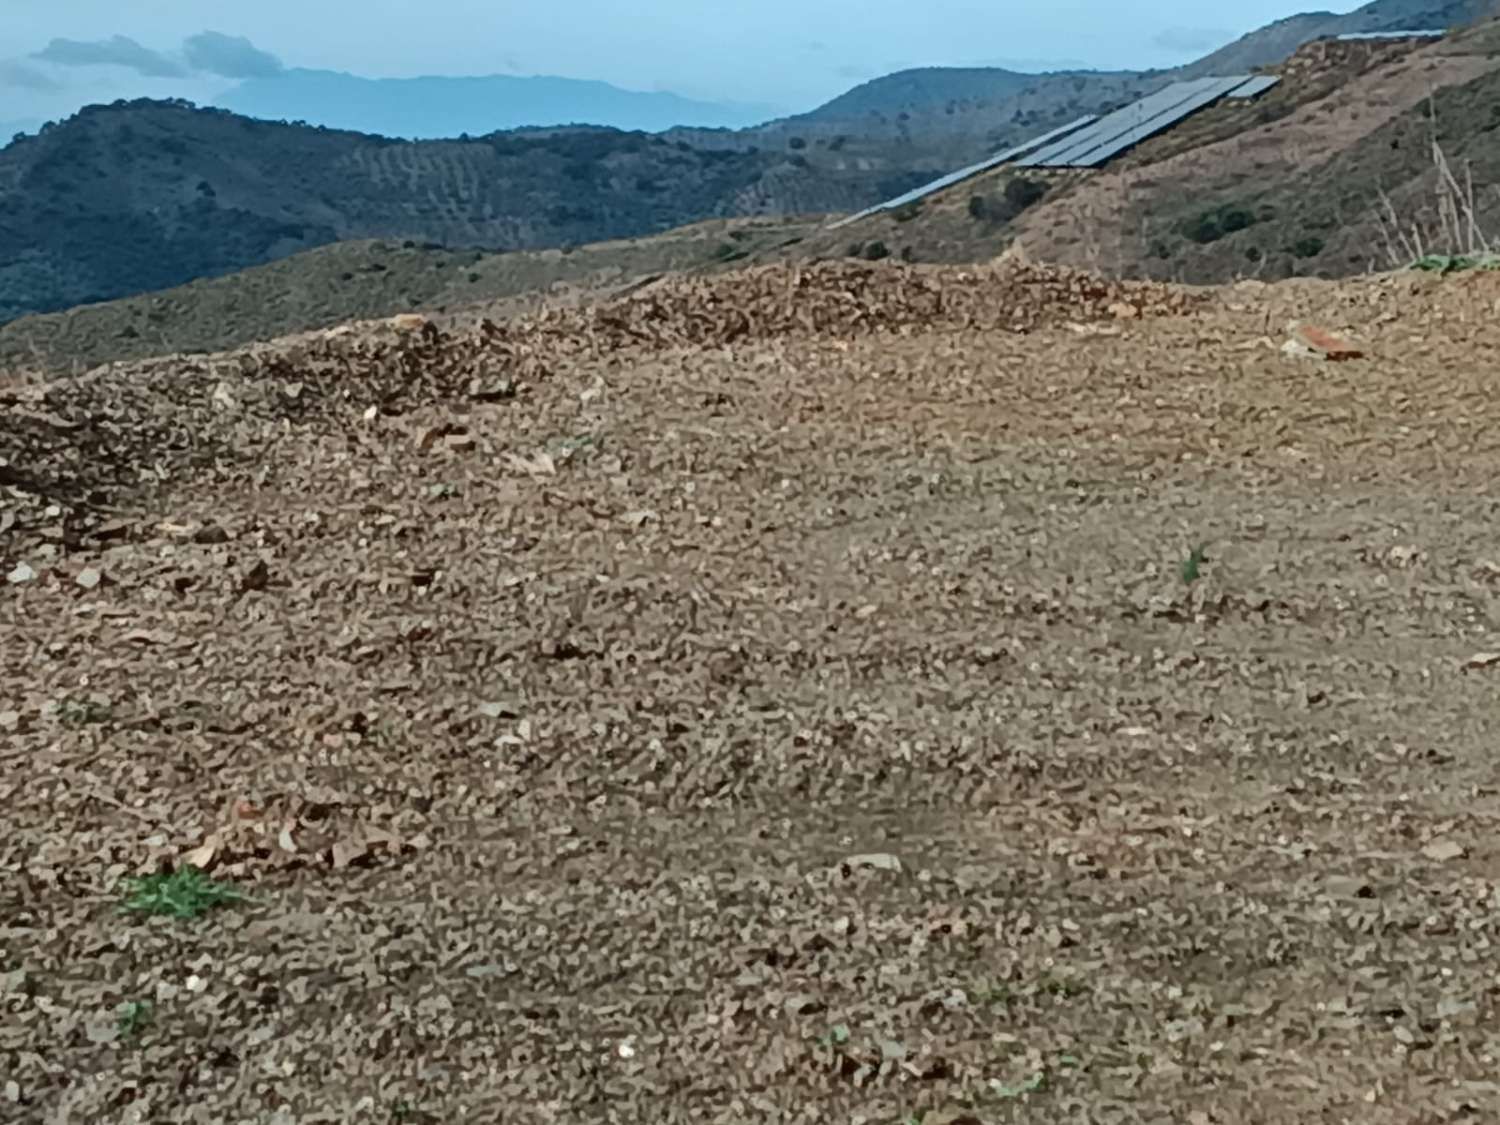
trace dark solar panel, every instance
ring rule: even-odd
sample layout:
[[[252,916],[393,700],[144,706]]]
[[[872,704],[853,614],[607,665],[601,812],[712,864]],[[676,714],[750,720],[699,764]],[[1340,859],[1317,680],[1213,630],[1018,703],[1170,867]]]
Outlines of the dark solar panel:
[[[1132,146],[1179,121],[1251,81],[1249,76],[1241,75],[1227,78],[1207,78],[1172,84],[1153,94],[1104,117],[1090,127],[1036,152],[1017,163],[1023,166],[1050,167],[1096,167]]]
[[[893,198],[832,223],[827,229],[835,229],[880,212],[897,208],[973,177],[1087,126],[1096,120],[1093,115],[1085,116],[1024,143],[991,156],[984,160],[953,172]]]
[[[1255,76],[1243,85],[1229,92],[1228,97],[1235,99],[1251,99],[1257,97],[1279,83],[1279,77],[1269,75]]]
[[[1087,129],[1036,152],[1017,162],[1023,166],[1073,166],[1075,157],[1103,144],[1113,137],[1178,105],[1215,80],[1201,79],[1189,82],[1174,83],[1100,119]]]

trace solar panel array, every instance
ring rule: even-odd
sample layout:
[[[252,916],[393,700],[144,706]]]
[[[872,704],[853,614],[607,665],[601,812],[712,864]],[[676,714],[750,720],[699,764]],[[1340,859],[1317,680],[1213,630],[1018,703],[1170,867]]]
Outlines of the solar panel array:
[[[1087,115],[1022,144],[922,185],[903,194],[832,223],[827,229],[835,229],[877,213],[898,208],[997,167],[1091,124],[1097,119],[1093,115]]]
[[[1373,40],[1395,40],[1413,38],[1442,38],[1448,33],[1440,29],[1420,29],[1418,30],[1402,30],[1344,33],[1334,37],[1339,40],[1344,41]]]
[[[1009,162],[1018,167],[1053,168],[1094,168],[1222,98],[1253,99],[1275,86],[1281,79],[1271,75],[1213,77],[1173,83],[1132,104],[1101,117],[1085,116],[1029,141],[830,224],[827,229],[835,229],[881,212],[896,209]]]
[[[1088,128],[1017,161],[1019,167],[1094,168],[1143,140],[1163,130],[1252,81],[1251,76],[1241,75],[1232,77],[1206,78],[1171,84],[1145,98],[1101,118]]]
[[[1243,85],[1229,92],[1228,97],[1234,99],[1248,100],[1259,96],[1279,83],[1280,77],[1269,75],[1260,75],[1252,78]]]

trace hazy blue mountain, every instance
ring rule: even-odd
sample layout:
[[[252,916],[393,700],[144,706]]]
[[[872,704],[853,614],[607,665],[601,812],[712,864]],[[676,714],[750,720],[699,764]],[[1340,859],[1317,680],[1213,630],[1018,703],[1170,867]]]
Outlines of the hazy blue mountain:
[[[425,139],[447,138],[533,126],[585,124],[654,132],[677,126],[736,128],[755,124],[777,115],[774,108],[696,101],[668,93],[628,91],[600,81],[545,77],[495,76],[374,79],[328,70],[294,69],[246,81],[218,98],[216,104],[240,114],[263,119],[295,121],[386,136]]]

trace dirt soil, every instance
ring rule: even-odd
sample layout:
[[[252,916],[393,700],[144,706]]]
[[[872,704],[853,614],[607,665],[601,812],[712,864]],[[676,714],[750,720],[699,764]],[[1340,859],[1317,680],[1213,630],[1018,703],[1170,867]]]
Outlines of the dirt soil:
[[[524,1122],[1430,1122],[1491,1119],[1499,1110],[1500,791],[1495,772],[1500,635],[1499,471],[1500,278],[1395,278],[1190,291],[1118,286],[1014,264],[969,271],[830,263],[664,283],[618,302],[453,331],[357,328],[215,357],[181,357],[0,390],[0,629],[7,671],[0,700],[0,1117],[7,1121]],[[250,897],[188,920],[121,914],[122,879],[195,863]],[[1279,349],[1293,318],[1351,335],[1364,357],[1335,363],[1290,358]]]

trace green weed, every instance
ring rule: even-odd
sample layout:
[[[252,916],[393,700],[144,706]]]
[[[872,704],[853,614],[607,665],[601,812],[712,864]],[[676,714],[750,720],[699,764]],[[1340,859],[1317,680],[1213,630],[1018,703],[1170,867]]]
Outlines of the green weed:
[[[1500,270],[1500,254],[1482,254],[1474,255],[1464,254],[1452,255],[1430,254],[1417,259],[1410,266],[1415,270],[1438,273],[1443,275],[1470,270]]]
[[[112,709],[108,703],[93,698],[67,698],[59,705],[58,718],[64,725],[78,727],[103,723],[112,717]]]
[[[130,1041],[139,1037],[154,1021],[154,1005],[149,1001],[129,1001],[122,1006],[117,1021],[117,1027],[120,1039],[124,1041]]]
[[[1206,550],[1206,544],[1200,544],[1192,549],[1190,553],[1180,564],[1180,574],[1184,584],[1191,584],[1201,578],[1201,567],[1207,561]]]
[[[218,906],[244,901],[246,897],[243,892],[229,884],[213,880],[196,867],[186,866],[169,873],[159,873],[125,880],[128,896],[120,908],[120,913],[138,913],[150,916],[167,916],[180,919],[192,919]]]
[[[850,1029],[844,1024],[835,1024],[817,1040],[819,1046],[827,1048],[841,1047],[849,1042],[851,1035]]]

